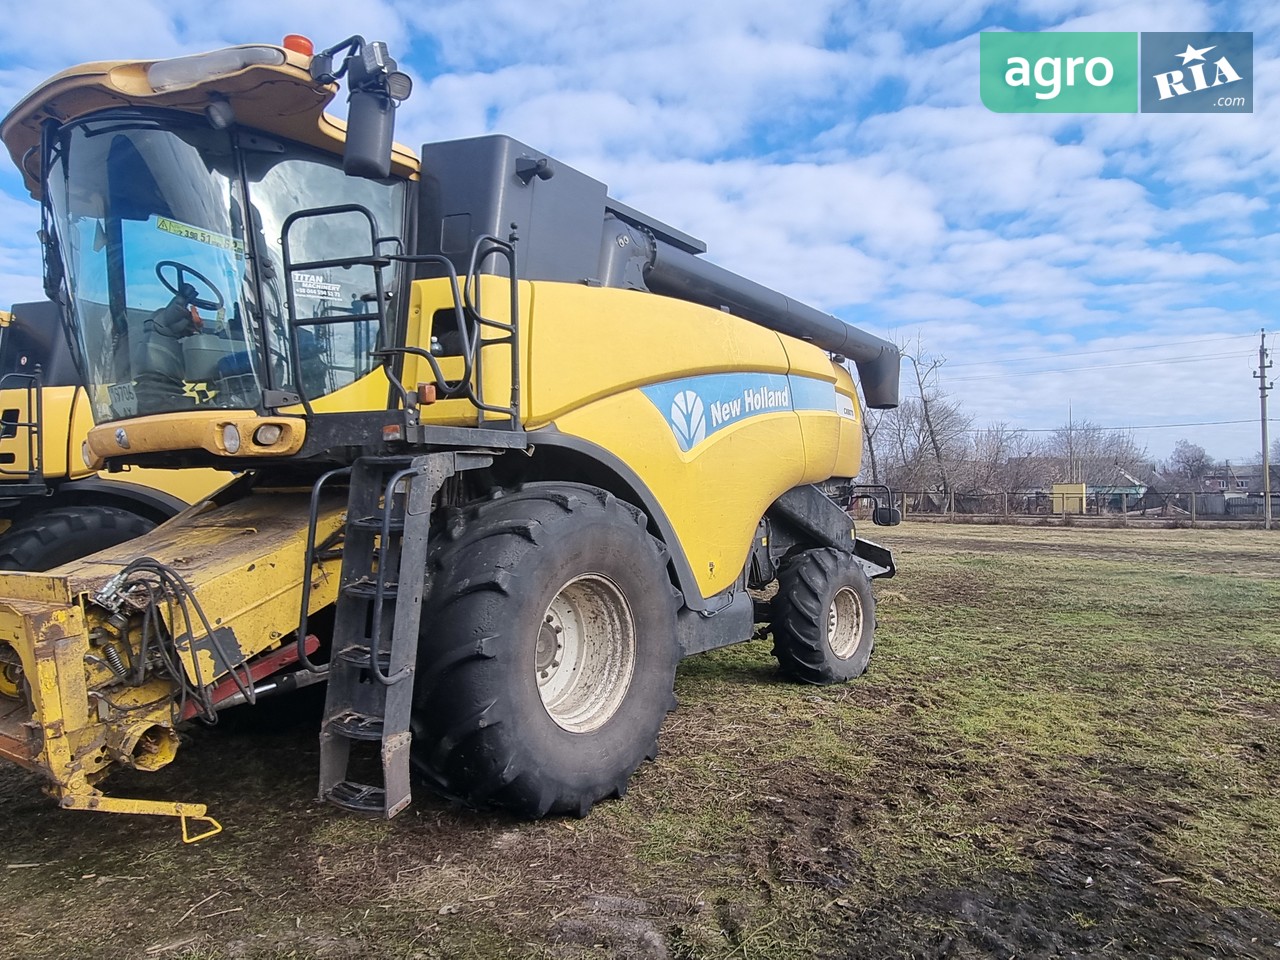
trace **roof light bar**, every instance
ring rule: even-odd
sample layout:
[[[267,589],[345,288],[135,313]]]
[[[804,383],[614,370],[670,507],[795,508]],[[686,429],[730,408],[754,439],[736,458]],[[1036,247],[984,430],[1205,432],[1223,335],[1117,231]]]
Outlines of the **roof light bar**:
[[[278,47],[264,45],[246,45],[185,57],[158,61],[150,65],[146,70],[148,82],[155,93],[163,93],[189,88],[219,77],[229,76],[255,65],[283,65],[286,61],[286,53]]]

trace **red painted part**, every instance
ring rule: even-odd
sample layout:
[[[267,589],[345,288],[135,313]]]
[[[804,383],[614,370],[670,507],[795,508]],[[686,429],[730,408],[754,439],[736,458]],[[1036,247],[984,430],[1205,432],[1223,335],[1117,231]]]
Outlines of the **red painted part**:
[[[247,664],[250,676],[254,683],[282,670],[298,661],[297,644],[291,643],[254,659]],[[234,679],[229,676],[212,687],[212,701],[215,706],[240,691]],[[316,652],[320,644],[319,638],[309,633],[305,641],[305,651],[308,656]],[[188,701],[180,719],[185,720],[190,719],[198,713],[198,705],[193,701]]]

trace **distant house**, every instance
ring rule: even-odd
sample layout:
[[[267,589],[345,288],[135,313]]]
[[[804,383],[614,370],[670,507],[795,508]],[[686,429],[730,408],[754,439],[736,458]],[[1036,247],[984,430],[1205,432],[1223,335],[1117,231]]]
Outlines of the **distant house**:
[[[1241,467],[1233,467],[1228,464],[1221,468],[1210,473],[1203,479],[1201,491],[1207,493],[1220,493],[1229,499],[1253,496],[1261,496],[1264,488],[1261,464]],[[1280,465],[1271,465],[1271,490],[1273,495],[1280,491]]]
[[[1037,492],[1036,497],[1038,505],[1043,508],[1047,505],[1049,511],[1055,514],[1066,513],[1072,514],[1117,513],[1140,508],[1149,490],[1148,486],[1140,483],[1111,484],[1053,483],[1049,492]],[[1042,508],[1036,512],[1045,512]]]
[[[1100,512],[1117,512],[1137,508],[1149,490],[1146,484],[1089,485],[1088,492],[1090,499],[1097,503]]]
[[[1238,470],[1228,465],[1222,469],[1213,471],[1206,475],[1202,480],[1200,492],[1207,493],[1220,494],[1227,498],[1242,497],[1247,496],[1250,491],[1250,479],[1248,469]],[[1259,490],[1261,473],[1260,468],[1257,472],[1259,479]]]

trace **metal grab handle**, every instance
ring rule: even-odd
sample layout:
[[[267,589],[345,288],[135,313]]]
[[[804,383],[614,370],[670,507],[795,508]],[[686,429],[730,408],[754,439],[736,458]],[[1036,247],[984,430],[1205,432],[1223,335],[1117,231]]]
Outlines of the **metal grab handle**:
[[[386,595],[386,582],[384,574],[389,553],[388,548],[394,491],[401,480],[423,474],[426,467],[413,466],[395,472],[385,485],[375,587],[375,595],[370,628],[370,672],[383,686],[390,686],[407,678],[413,672],[407,666],[393,674],[384,674],[378,665],[377,658],[381,637],[383,611]],[[406,483],[404,497],[407,504],[411,479]],[[404,570],[398,569],[397,573],[398,581],[403,578]]]
[[[310,660],[305,649],[308,632],[309,604],[311,593],[312,568],[315,562],[315,543],[318,520],[320,494],[328,481],[339,476],[351,476],[352,467],[345,467],[332,470],[322,475],[313,486],[309,510],[306,546],[304,556],[304,576],[302,588],[301,606],[296,644],[298,660],[307,671],[318,674],[327,672],[327,666],[314,664]]]

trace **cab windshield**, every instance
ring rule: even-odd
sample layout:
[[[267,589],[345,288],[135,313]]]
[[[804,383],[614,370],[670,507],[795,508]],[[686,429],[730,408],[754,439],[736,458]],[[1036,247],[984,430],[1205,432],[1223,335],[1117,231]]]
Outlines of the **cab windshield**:
[[[347,179],[335,158],[255,135],[243,136],[165,117],[164,123],[135,116],[100,115],[64,128],[49,164],[48,191],[73,309],[74,331],[96,420],[102,422],[143,415],[213,408],[262,409],[266,390],[317,398],[349,384],[372,370],[379,333],[370,306],[379,288],[372,266],[322,267],[292,275],[296,316],[312,320],[290,335],[282,226],[288,215],[309,208],[356,203],[370,211],[378,236],[401,234],[404,202],[403,183]],[[371,254],[369,220],[338,216],[299,220],[289,237],[291,263]],[[393,271],[383,270],[382,289],[394,289]]]

